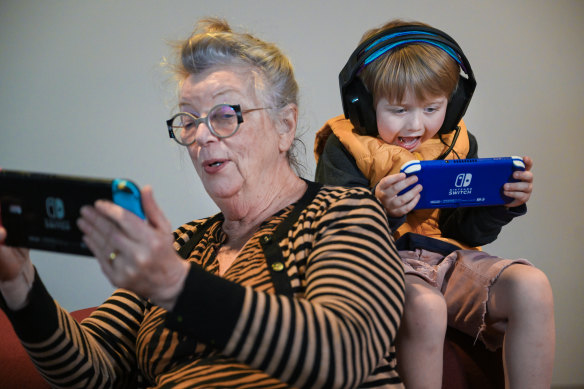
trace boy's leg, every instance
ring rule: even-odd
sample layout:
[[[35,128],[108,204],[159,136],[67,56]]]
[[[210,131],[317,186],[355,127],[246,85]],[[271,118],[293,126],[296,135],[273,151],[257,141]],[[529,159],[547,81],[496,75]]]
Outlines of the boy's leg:
[[[405,302],[404,312],[398,333],[396,346],[397,356],[397,367],[406,388],[440,388],[442,383],[443,353],[444,340],[446,331],[447,313],[445,300],[440,292],[419,277],[412,275],[406,275]]]
[[[555,348],[555,332],[553,299],[551,287],[547,278],[541,271],[536,268],[519,264],[510,266],[505,269],[491,288],[490,295],[487,305],[487,323],[496,327],[504,325],[505,329],[503,352],[506,388],[550,388]]]

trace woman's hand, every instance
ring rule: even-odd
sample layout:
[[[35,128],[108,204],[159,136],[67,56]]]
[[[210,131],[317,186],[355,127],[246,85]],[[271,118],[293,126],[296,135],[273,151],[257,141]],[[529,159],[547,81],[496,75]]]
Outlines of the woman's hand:
[[[188,262],[181,259],[173,248],[172,232],[170,224],[154,200],[151,188],[147,186],[141,192],[143,205],[147,221],[141,219],[132,213],[111,202],[98,200],[93,207],[87,206],[82,208],[78,225],[84,235],[84,241],[100,263],[103,272],[114,286],[130,290],[166,309],[172,309],[182,288],[189,269]]]
[[[518,180],[518,182],[508,183],[504,184],[503,189],[503,194],[515,200],[505,205],[507,208],[515,207],[526,203],[530,198],[533,188],[533,174],[531,170],[533,163],[532,159],[526,155],[523,159],[525,166],[525,171],[516,171],[512,174],[514,179]]]
[[[7,232],[5,228],[0,225],[0,282],[4,282],[14,280],[21,272],[26,263],[30,262],[29,251],[28,249],[22,248],[10,247],[3,244],[7,236]]]
[[[24,248],[9,247],[4,244],[7,236],[7,230],[0,224],[0,290],[9,308],[15,310],[24,307],[27,302],[27,298],[34,279],[34,268],[30,259],[29,250]]]
[[[415,184],[418,180],[417,176],[406,177],[405,173],[397,173],[399,174],[389,175],[381,179],[375,190],[375,195],[382,204],[390,217],[398,218],[403,216],[410,212],[415,207],[419,200],[422,186],[418,184],[402,195],[397,195],[403,190]]]

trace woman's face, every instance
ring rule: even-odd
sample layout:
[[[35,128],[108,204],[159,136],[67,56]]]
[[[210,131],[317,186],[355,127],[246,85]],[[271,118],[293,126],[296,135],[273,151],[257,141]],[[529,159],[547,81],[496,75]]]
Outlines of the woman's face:
[[[204,123],[199,124],[194,143],[188,147],[189,154],[207,192],[214,200],[227,199],[235,196],[253,193],[253,189],[272,179],[269,172],[286,158],[279,148],[280,136],[266,110],[245,111],[256,108],[263,108],[264,104],[258,98],[254,89],[254,76],[249,68],[233,67],[218,67],[197,75],[190,75],[181,86],[179,105],[181,111],[190,113],[197,117],[207,116],[209,110],[219,104],[241,105],[243,120],[235,134],[228,138],[218,138],[212,134]]]

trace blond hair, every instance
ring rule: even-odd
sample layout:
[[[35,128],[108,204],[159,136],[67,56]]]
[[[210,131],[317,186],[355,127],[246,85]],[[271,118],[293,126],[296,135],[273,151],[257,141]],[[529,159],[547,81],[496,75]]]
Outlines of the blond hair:
[[[262,89],[260,93],[269,100],[264,103],[276,107],[282,107],[291,103],[298,105],[298,86],[294,76],[293,68],[289,60],[276,45],[261,40],[248,33],[233,32],[226,20],[214,18],[208,18],[198,21],[193,32],[189,38],[177,44],[179,61],[175,68],[175,73],[180,81],[192,74],[196,75],[216,66],[248,65],[262,77],[258,84]]]
[[[359,76],[373,96],[375,104],[381,97],[393,102],[398,102],[402,101],[407,91],[411,91],[418,99],[423,101],[436,96],[444,95],[450,98],[456,89],[460,73],[460,67],[452,57],[442,49],[429,44],[417,43],[397,47],[380,57],[364,68]],[[431,27],[426,24],[418,22],[407,22],[400,20],[393,20],[380,27],[368,31],[363,35],[361,43],[383,30],[408,25]]]

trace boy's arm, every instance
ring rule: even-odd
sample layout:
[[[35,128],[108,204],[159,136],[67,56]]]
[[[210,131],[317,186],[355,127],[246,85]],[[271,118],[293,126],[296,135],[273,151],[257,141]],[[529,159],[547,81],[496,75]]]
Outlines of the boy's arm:
[[[496,240],[503,227],[516,217],[520,216],[526,213],[528,207],[524,204],[514,208],[507,208],[503,206],[477,207],[450,209],[441,209],[439,219],[439,226],[443,236],[455,239],[464,243],[470,246],[479,246],[491,243]]]

